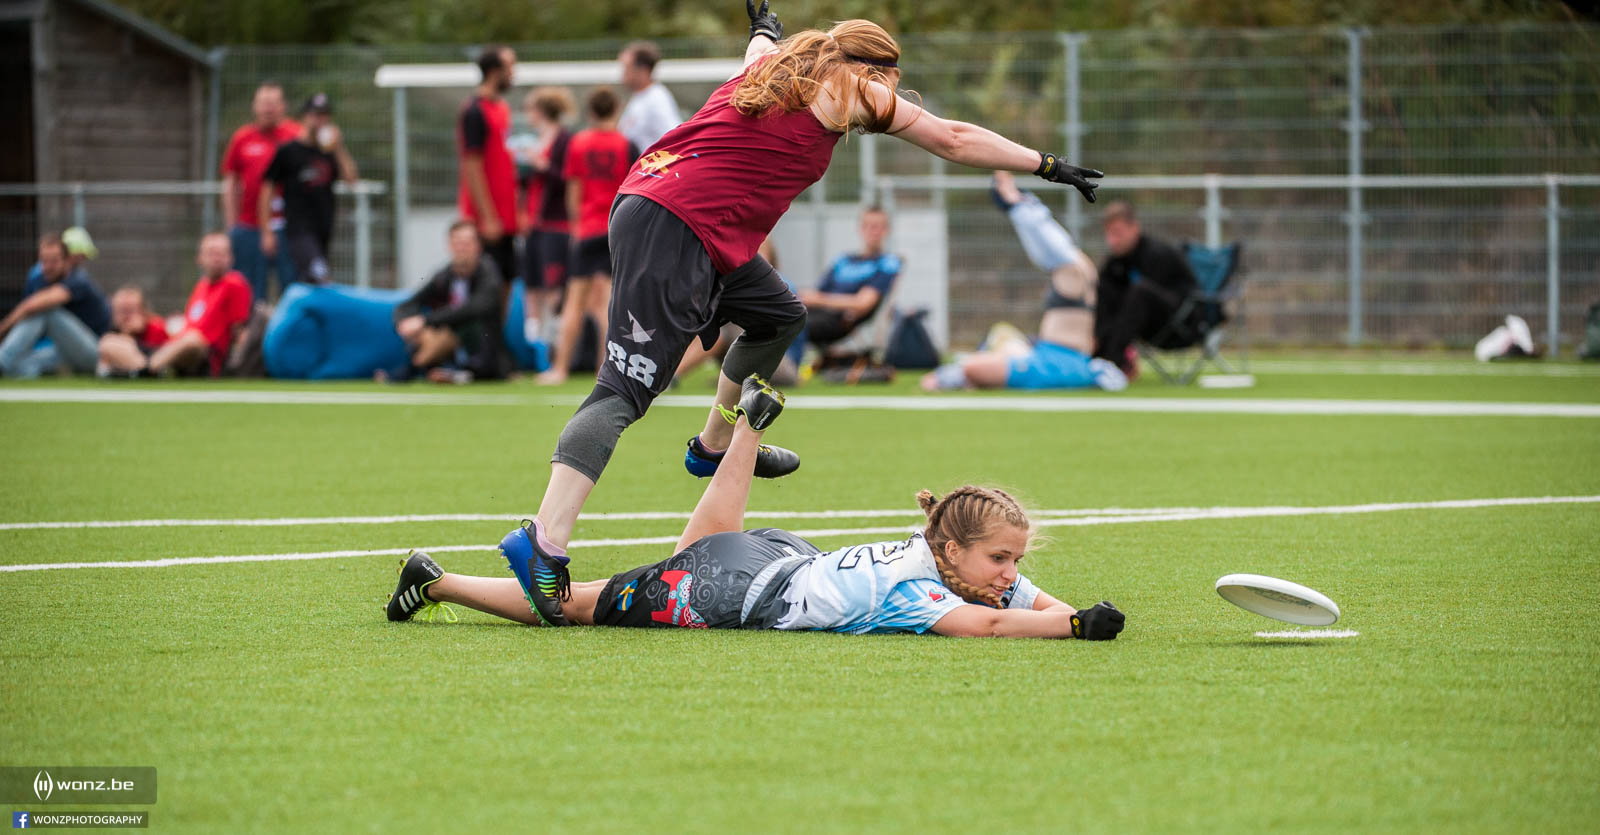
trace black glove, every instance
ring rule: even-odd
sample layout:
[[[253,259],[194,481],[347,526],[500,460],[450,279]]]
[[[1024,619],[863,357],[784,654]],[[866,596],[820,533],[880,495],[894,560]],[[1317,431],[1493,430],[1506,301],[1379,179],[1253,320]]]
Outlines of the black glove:
[[[1103,601],[1086,610],[1077,611],[1071,618],[1073,638],[1089,640],[1112,640],[1124,629],[1125,615],[1108,601]]]
[[[1056,154],[1041,152],[1041,163],[1034,173],[1047,181],[1070,185],[1076,188],[1088,202],[1093,203],[1096,199],[1095,191],[1099,184],[1089,180],[1104,177],[1103,172],[1093,169],[1078,167],[1062,161]]]
[[[747,0],[747,10],[750,20],[750,37],[765,36],[775,42],[781,40],[783,36],[783,26],[777,15],[769,11],[769,0],[763,0],[758,11],[753,0]]]

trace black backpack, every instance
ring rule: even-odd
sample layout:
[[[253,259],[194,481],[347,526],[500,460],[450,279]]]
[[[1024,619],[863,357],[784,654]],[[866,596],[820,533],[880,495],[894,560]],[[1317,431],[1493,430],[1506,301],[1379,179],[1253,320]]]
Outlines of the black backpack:
[[[929,312],[925,309],[920,309],[904,314],[896,311],[885,355],[885,363],[896,368],[909,369],[934,369],[940,364],[940,354],[922,321]]]

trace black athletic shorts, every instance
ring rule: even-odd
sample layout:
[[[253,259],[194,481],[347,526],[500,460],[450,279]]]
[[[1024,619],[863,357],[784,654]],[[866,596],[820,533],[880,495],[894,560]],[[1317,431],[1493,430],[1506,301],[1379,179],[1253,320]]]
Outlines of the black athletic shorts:
[[[792,574],[821,552],[815,545],[787,531],[765,527],[745,532],[724,532],[701,538],[667,560],[615,575],[601,592],[594,613],[595,624],[609,626],[768,629],[779,621],[788,607],[781,595]]]
[[[578,240],[571,250],[569,272],[571,277],[582,279],[591,277],[597,274],[611,275],[612,271],[612,258],[607,236],[597,236]]]
[[[505,234],[496,241],[492,243],[480,238],[484,253],[490,257],[500,272],[501,277],[508,285],[518,276],[516,260],[514,236],[510,234]]]
[[[775,338],[783,327],[805,319],[806,309],[770,264],[758,255],[726,275],[717,273],[703,244],[686,224],[666,208],[640,195],[622,195],[613,205],[609,228],[614,274],[607,335],[606,361],[597,375],[597,383],[627,399],[641,416],[669,384],[691,341],[698,336],[707,350],[714,345],[722,325],[730,322],[745,328],[741,338],[756,341]]]
[[[567,233],[533,229],[525,238],[523,252],[524,268],[522,274],[529,288],[557,289],[564,286],[567,280],[570,260],[570,237]]]

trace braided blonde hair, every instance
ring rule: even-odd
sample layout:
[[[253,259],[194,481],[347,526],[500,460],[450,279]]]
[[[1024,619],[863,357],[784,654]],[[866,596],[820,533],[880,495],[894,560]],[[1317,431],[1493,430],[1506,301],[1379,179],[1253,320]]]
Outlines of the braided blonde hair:
[[[945,553],[945,544],[952,541],[964,548],[986,538],[1001,522],[1032,534],[1031,524],[1025,511],[1015,499],[1003,490],[967,485],[958,488],[940,499],[928,490],[920,491],[915,498],[929,520],[923,535],[933,554],[941,582],[969,602],[981,602],[998,607],[1001,599],[990,589],[980,589],[960,579],[955,568]]]

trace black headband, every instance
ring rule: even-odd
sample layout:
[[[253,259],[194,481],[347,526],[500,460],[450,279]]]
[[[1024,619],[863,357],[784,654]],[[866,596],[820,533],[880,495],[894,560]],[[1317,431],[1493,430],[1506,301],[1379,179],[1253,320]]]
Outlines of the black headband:
[[[846,54],[843,56],[849,60],[882,68],[893,69],[897,69],[898,65],[896,61],[854,56]]]

